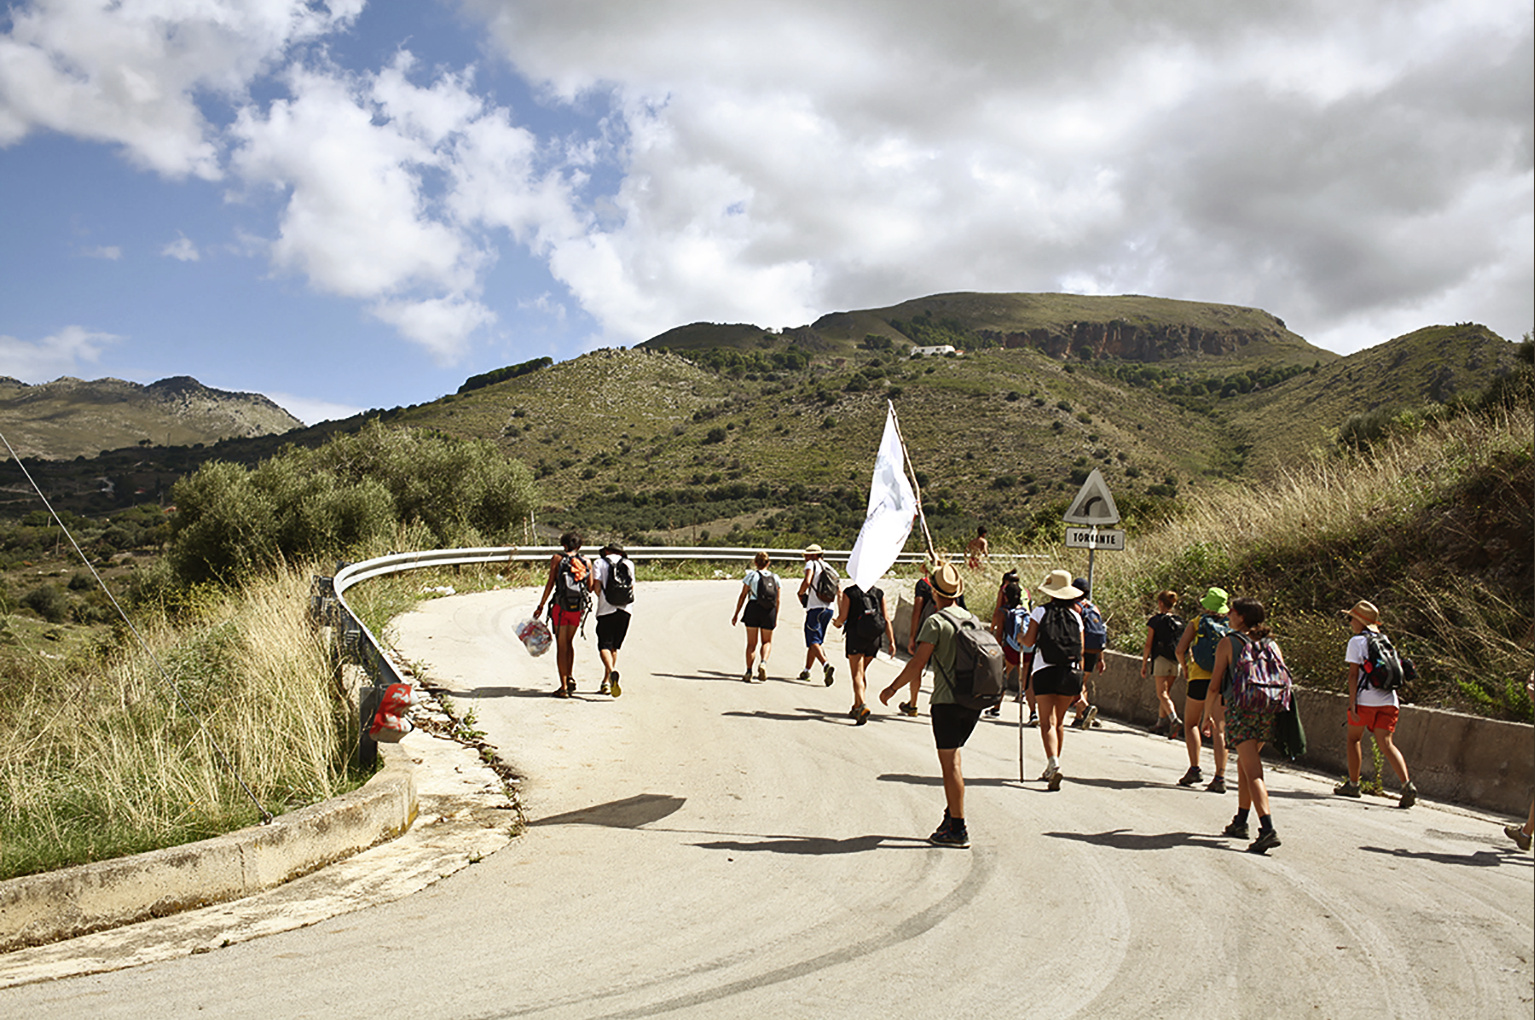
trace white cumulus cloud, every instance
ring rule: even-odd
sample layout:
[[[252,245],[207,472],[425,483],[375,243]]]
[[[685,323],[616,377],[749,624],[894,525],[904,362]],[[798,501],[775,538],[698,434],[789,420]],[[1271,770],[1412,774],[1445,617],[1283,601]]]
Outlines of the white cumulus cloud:
[[[91,330],[71,324],[54,334],[36,341],[27,341],[12,336],[0,335],[0,375],[9,376],[33,384],[50,381],[64,375],[73,375],[82,371],[84,365],[98,360],[105,347],[122,339],[116,335]]]
[[[190,262],[200,261],[201,255],[195,243],[184,235],[179,235],[176,239],[163,246],[161,250],[162,255],[179,261]]]

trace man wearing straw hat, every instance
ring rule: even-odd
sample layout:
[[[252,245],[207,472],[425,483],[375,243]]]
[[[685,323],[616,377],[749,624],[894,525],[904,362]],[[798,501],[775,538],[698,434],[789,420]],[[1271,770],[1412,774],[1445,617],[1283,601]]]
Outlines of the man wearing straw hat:
[[[960,750],[979,721],[980,711],[958,704],[953,685],[957,628],[965,619],[974,619],[967,611],[954,605],[963,590],[963,579],[951,564],[943,563],[931,572],[930,585],[937,611],[922,624],[917,636],[915,653],[907,662],[900,673],[880,694],[881,703],[887,705],[895,692],[919,680],[923,669],[931,663],[933,667],[933,689],[930,699],[931,724],[942,774],[946,803],[943,821],[928,840],[936,845],[966,848],[970,845],[964,812],[964,785],[961,768]]]
[[[805,666],[798,678],[802,682],[810,679],[812,666],[817,662],[821,663],[825,686],[832,686],[834,679],[834,667],[827,659],[822,648],[828,623],[832,619],[834,598],[828,602],[817,593],[817,583],[827,568],[823,560],[823,548],[818,544],[810,544],[804,551],[805,570],[798,594],[806,610],[804,633],[807,648]]]
[[[1335,794],[1355,798],[1361,797],[1362,738],[1366,728],[1404,786],[1397,807],[1410,808],[1417,799],[1417,788],[1410,780],[1404,756],[1394,744],[1393,735],[1399,716],[1399,697],[1394,689],[1376,687],[1371,672],[1371,636],[1385,641],[1379,625],[1379,610],[1370,602],[1362,600],[1343,613],[1348,617],[1352,633],[1346,649],[1345,660],[1349,666],[1349,703],[1347,717],[1347,755],[1349,779],[1335,788]]]

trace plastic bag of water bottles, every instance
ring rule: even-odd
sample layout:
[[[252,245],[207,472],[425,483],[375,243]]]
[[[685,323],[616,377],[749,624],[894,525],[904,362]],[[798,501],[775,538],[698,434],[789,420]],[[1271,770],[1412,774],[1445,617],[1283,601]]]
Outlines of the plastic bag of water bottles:
[[[516,635],[524,644],[530,655],[536,657],[545,653],[552,642],[552,635],[547,625],[542,621],[535,619],[527,619],[518,624],[515,629]]]

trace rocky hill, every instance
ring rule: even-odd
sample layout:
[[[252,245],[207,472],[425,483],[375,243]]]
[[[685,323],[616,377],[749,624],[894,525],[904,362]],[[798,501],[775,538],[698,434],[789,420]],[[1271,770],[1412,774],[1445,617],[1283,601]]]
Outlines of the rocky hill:
[[[33,386],[8,377],[0,378],[0,427],[20,456],[57,460],[94,456],[104,451],[135,446],[188,446],[213,443],[222,439],[277,434],[302,427],[302,423],[263,395],[210,389],[189,376],[167,378],[147,386],[112,378],[89,381],[68,377]]]

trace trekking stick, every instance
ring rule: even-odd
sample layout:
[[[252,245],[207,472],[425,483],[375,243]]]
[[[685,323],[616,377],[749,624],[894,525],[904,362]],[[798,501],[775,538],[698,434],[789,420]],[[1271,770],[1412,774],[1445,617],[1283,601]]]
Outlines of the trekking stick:
[[[1019,739],[1019,783],[1025,782],[1024,746],[1025,740],[1025,721],[1024,714],[1027,709],[1026,698],[1024,694],[1022,672],[1020,666],[1019,677],[1019,691],[1018,695],[1019,713],[1018,735]]]

